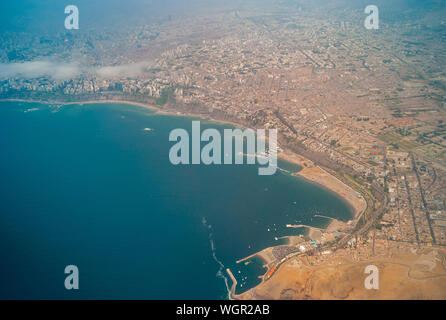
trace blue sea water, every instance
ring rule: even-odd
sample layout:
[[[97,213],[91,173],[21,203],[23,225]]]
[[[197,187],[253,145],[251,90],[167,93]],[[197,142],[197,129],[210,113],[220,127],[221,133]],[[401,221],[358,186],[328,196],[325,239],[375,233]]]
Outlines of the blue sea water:
[[[177,127],[190,131],[192,118],[160,115],[139,107],[119,104],[90,104],[63,106],[18,102],[0,102],[0,299],[224,299],[228,297],[225,268],[231,268],[239,283],[247,288],[259,282],[257,277],[264,272],[259,261],[236,265],[235,261],[262,249],[280,243],[274,239],[303,231],[286,228],[286,224],[326,225],[328,220],[312,217],[317,214],[348,220],[352,212],[343,201],[330,192],[281,171],[272,176],[259,176],[256,165],[231,165],[209,166],[202,165],[174,166],[168,161],[169,150],[173,143],[168,141],[169,132]],[[79,290],[66,290],[64,269],[68,264],[79,267]],[[213,127],[222,130],[229,126],[202,121],[201,128]],[[280,166],[297,171],[291,164],[280,162]]]

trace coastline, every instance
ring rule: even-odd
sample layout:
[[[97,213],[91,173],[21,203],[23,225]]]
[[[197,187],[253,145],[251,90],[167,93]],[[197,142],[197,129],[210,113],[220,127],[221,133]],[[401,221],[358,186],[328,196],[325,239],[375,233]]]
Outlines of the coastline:
[[[352,220],[355,221],[358,216],[366,209],[352,197],[352,193],[358,194],[353,189],[320,167],[316,165],[310,160],[285,148],[284,150],[278,153],[278,158],[285,161],[298,165],[303,169],[293,175],[309,182],[333,193],[347,204],[353,212]],[[89,104],[124,104],[137,106],[154,111],[158,114],[162,115],[188,117],[195,117],[200,118],[206,121],[231,125],[238,128],[246,129],[246,126],[234,122],[221,120],[203,116],[202,114],[186,113],[178,111],[168,110],[164,110],[156,105],[140,102],[121,100],[106,99],[102,100],[89,100],[73,102],[43,101],[28,99],[0,99],[0,101],[24,102],[48,104],[60,104],[66,106],[70,105]],[[364,199],[361,195],[359,199]]]
[[[318,186],[332,193],[346,203],[352,212],[352,217],[349,221],[355,222],[367,208],[367,204],[363,197],[357,192],[321,167],[316,165],[309,159],[303,157],[289,150],[286,149],[279,154],[279,158],[288,162],[299,165],[302,169],[300,171],[293,174],[294,176],[302,179],[310,183]],[[334,223],[336,221],[332,221],[330,224]],[[329,229],[328,225],[325,229]]]
[[[335,219],[331,220],[324,230],[328,231],[343,230],[350,224],[356,221],[365,210],[367,205],[365,199],[350,187],[322,168],[314,164],[311,160],[306,158],[287,149],[284,149],[278,153],[278,158],[301,167],[301,171],[291,174],[294,176],[305,180],[310,183],[318,186],[332,193],[343,201],[348,205],[352,212],[353,218],[346,223]],[[123,104],[137,106],[153,111],[157,114],[170,116],[193,117],[199,118],[207,121],[230,125],[245,130],[246,126],[234,122],[215,119],[199,114],[187,113],[171,110],[165,110],[155,105],[146,103],[122,100],[112,100],[108,99],[100,100],[89,100],[72,102],[45,101],[22,99],[0,99],[2,101],[49,104],[57,104],[65,106],[71,105],[94,104]],[[266,265],[271,264],[271,257],[267,250],[272,248],[266,248],[263,250],[255,253],[250,256],[256,256],[262,259]],[[236,295],[234,283],[230,295],[230,299],[239,299],[236,297],[241,295]],[[269,269],[266,274],[271,271],[270,276],[277,271],[283,262],[281,262],[272,269],[274,270]],[[292,238],[287,240],[292,243]],[[262,284],[264,281],[264,275],[262,278]],[[226,269],[229,275],[230,270]]]
[[[360,259],[345,251],[337,255],[328,256],[322,261],[316,262],[310,261],[304,256],[297,256],[284,262],[269,281],[263,282],[254,288],[232,297],[233,299],[246,300],[273,300],[277,299],[300,300],[304,299],[321,300],[352,300],[365,299],[369,300],[418,299],[445,299],[446,295],[445,287],[446,283],[446,268],[444,264],[446,253],[444,249],[425,248],[418,250],[403,250],[394,248],[389,254],[384,254],[370,255]],[[379,282],[380,286],[379,290],[369,290],[364,287],[364,268],[369,265],[379,266],[380,275]],[[436,267],[431,270],[427,268],[420,268],[421,263],[429,263]]]

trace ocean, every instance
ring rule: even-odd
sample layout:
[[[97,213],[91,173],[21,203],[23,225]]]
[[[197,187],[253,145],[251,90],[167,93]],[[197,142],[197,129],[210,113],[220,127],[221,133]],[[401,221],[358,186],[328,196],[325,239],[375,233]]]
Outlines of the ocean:
[[[190,131],[192,118],[162,115],[141,107],[119,104],[83,104],[64,106],[22,102],[0,102],[0,299],[227,299],[231,281],[224,270],[230,267],[238,282],[237,293],[259,284],[258,276],[265,272],[259,258],[246,265],[235,261],[268,247],[282,243],[281,237],[303,233],[302,229],[288,229],[285,224],[302,224],[325,227],[330,221],[313,215],[318,214],[347,221],[353,215],[346,203],[329,191],[280,170],[273,176],[259,176],[256,165],[206,165],[173,166],[169,160],[169,149],[174,143],[168,140],[170,130],[181,128]],[[67,290],[64,286],[66,265],[76,265],[79,270],[79,290]],[[232,126],[201,120],[201,127],[222,130]],[[299,171],[297,166],[279,160],[279,166],[289,171]]]

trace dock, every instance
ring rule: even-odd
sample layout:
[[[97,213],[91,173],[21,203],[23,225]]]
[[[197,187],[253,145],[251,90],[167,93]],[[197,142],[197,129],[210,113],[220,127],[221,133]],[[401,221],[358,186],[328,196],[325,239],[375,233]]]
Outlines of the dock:
[[[237,264],[250,259],[258,255],[261,252],[257,252],[255,253],[250,255],[244,258],[240,259],[236,261]]]
[[[332,220],[338,221],[339,220],[332,217],[325,216],[316,214],[316,215],[313,216],[316,217],[320,217]]]
[[[311,226],[300,224],[296,225],[288,224],[285,226],[288,228],[305,228],[314,229],[322,231],[324,231],[324,229],[319,228]]]
[[[237,285],[237,281],[236,279],[229,268],[227,268],[226,271],[230,278],[231,278],[232,282],[230,294],[230,299],[233,299],[235,296],[235,290]]]

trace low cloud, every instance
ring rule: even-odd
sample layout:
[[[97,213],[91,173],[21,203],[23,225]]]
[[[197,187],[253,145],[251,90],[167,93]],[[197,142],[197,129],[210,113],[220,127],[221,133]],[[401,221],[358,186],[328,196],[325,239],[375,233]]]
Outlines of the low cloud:
[[[79,63],[72,62],[70,63],[63,63],[47,61],[29,61],[31,62],[11,63],[0,63],[0,79],[17,78],[32,79],[34,78],[47,77],[54,80],[67,80],[75,78],[81,75],[88,74],[97,76],[106,79],[128,77],[137,77],[146,71],[153,63],[147,61],[131,64],[112,66],[85,68],[87,67],[81,67]]]
[[[147,68],[151,66],[151,62],[141,62],[137,63],[124,65],[112,66],[97,68],[94,72],[100,77],[105,78],[128,77],[133,77],[141,75]]]
[[[82,73],[80,67],[75,63],[59,63],[47,61],[33,61],[29,62],[0,64],[0,78],[13,78],[18,77],[27,79],[32,78],[47,77],[56,80],[65,80],[77,77]]]

